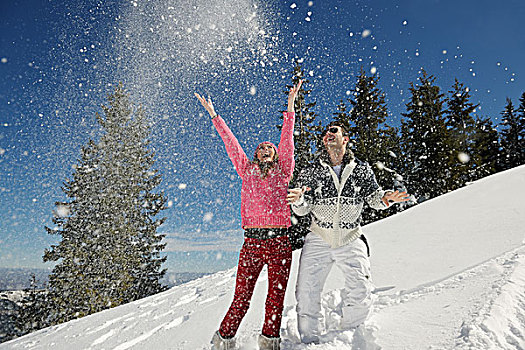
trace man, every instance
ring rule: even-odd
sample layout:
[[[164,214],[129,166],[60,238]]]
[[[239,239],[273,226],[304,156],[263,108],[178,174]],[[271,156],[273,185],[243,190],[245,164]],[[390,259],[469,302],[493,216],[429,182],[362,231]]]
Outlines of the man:
[[[348,148],[349,138],[348,133],[342,125],[333,121],[322,134],[323,149],[319,158],[299,175],[297,181],[299,188],[290,189],[287,199],[295,213],[301,216],[311,213],[312,221],[301,255],[296,290],[298,321],[298,329],[303,343],[319,343],[319,323],[321,316],[321,293],[328,274],[334,264],[340,268],[345,278],[343,294],[343,317],[341,323],[341,329],[351,329],[357,327],[367,319],[371,306],[371,297],[370,266],[368,258],[368,247],[360,226],[362,209],[365,203],[376,209],[387,209],[392,203],[408,201],[408,196],[406,192],[383,191],[377,183],[371,168],[367,163],[354,158],[352,151]]]

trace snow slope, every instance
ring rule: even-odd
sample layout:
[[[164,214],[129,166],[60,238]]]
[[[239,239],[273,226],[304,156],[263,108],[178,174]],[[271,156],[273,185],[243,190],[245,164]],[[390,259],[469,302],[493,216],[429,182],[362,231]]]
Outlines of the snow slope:
[[[521,202],[525,195],[525,165],[478,181],[467,187],[429,201],[395,216],[364,227],[372,248],[372,272],[374,282],[379,288],[394,285],[395,289],[374,293],[374,310],[366,324],[355,331],[337,332],[341,306],[340,301],[341,275],[336,269],[330,276],[322,298],[327,330],[321,344],[308,346],[299,343],[297,338],[294,290],[299,252],[295,252],[292,273],[287,293],[283,324],[282,349],[525,349],[525,211]],[[210,349],[209,341],[231,301],[236,269],[229,269],[173,288],[163,293],[61,325],[42,330],[0,345],[0,349]],[[251,307],[238,333],[240,349],[255,349],[257,335],[261,328],[266,287],[266,272],[259,279]]]

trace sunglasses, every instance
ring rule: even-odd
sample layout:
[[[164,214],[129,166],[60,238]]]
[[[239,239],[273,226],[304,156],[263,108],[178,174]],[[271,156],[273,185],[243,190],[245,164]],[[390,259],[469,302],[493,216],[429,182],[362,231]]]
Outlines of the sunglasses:
[[[329,133],[335,134],[339,132],[340,128],[335,126],[333,126],[323,131],[322,136],[326,135],[326,133],[331,132]]]

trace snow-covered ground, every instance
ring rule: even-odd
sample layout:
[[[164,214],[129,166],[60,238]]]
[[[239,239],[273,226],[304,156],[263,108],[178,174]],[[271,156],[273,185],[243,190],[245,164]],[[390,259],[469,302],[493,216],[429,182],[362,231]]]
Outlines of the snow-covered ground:
[[[340,316],[340,300],[341,277],[339,272],[333,271],[326,286],[323,301],[327,331],[322,344],[308,346],[298,343],[294,291],[299,251],[294,252],[294,263],[287,293],[282,330],[283,338],[282,349],[525,349],[525,165],[481,180],[467,187],[424,203],[400,214],[365,227],[372,249],[372,276],[378,290],[392,285],[396,288],[376,292],[373,312],[366,324],[354,332],[336,332]],[[231,301],[236,269],[230,269],[177,286],[163,293],[61,325],[42,330],[0,345],[0,349],[210,349],[209,341]],[[240,349],[255,349],[257,335],[261,328],[266,287],[266,272],[260,276],[250,309],[238,333]]]

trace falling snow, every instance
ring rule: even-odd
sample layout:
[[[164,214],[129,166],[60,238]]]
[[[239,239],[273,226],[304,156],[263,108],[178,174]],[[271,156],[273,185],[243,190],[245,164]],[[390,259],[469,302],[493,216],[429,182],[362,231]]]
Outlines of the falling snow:
[[[362,36],[364,38],[366,38],[370,36],[371,34],[371,30],[367,29],[365,29],[364,31],[363,29]]]

